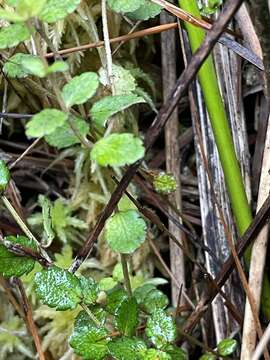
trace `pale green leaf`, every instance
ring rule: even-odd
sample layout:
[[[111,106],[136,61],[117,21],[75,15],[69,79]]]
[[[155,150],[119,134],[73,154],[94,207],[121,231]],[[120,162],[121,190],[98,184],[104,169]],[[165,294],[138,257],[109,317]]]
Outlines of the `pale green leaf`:
[[[45,77],[47,73],[47,68],[43,61],[38,57],[34,56],[30,56],[26,57],[23,57],[21,60],[21,65],[26,72],[31,75],[32,75],[39,77]]]
[[[112,69],[115,94],[116,95],[123,95],[132,93],[136,88],[136,81],[130,71],[126,69],[119,65],[113,64]],[[104,86],[109,86],[110,82],[107,75],[107,70],[103,68],[99,69],[100,81]]]
[[[146,353],[144,357],[144,360],[172,360],[171,356],[165,352],[159,350],[153,349],[149,349]],[[178,359],[180,360],[182,358]]]
[[[144,2],[144,0],[133,0],[129,1],[125,0],[108,0],[108,4],[113,11],[120,13],[132,12],[138,9]]]
[[[121,111],[122,111],[135,104],[146,102],[143,98],[138,96],[134,94],[126,95],[110,96],[104,97],[93,105],[92,109],[90,110],[90,114],[92,118],[96,125],[100,127],[105,126],[108,119],[112,116]]]
[[[60,127],[66,122],[68,118],[68,114],[58,110],[54,109],[46,109],[33,116],[31,120],[27,123],[26,128],[26,132],[27,136],[32,137],[40,137],[51,134],[59,127]]]
[[[71,347],[74,349],[75,353],[81,356],[86,360],[100,360],[104,359],[108,351],[107,344],[109,340],[108,334],[106,329],[102,326],[97,326],[85,311],[81,311],[77,317],[75,322],[74,329],[69,341]]]
[[[111,249],[117,252],[123,253],[127,254],[132,253],[141,246],[145,239],[146,235],[146,224],[144,220],[140,217],[137,211],[133,210],[129,210],[124,212],[118,212],[111,217],[106,223],[105,228],[105,237]]]
[[[42,302],[50,307],[54,307],[57,310],[63,310],[74,309],[79,303],[82,299],[82,291],[79,279],[74,275],[68,271],[59,268],[55,266],[53,266],[47,269],[44,269],[35,275],[35,290],[37,295]]]
[[[48,23],[52,23],[65,18],[67,15],[75,11],[78,5],[80,4],[81,0],[47,0],[47,2],[42,11],[40,15],[41,20],[42,20]]]
[[[155,176],[154,175],[153,185],[156,192],[164,194],[169,194],[175,191],[177,187],[177,184],[175,179],[173,175],[162,172]]]
[[[27,20],[38,15],[41,12],[45,5],[47,0],[19,0],[17,3],[16,8],[16,12],[26,20]]]
[[[45,137],[46,142],[50,145],[60,149],[64,148],[80,143],[80,139],[78,137],[74,132],[71,127],[68,121],[66,121],[63,125],[59,127],[52,133],[46,136]],[[89,126],[83,119],[72,117],[72,123],[73,125],[81,136],[84,137],[88,134],[89,130]]]
[[[112,355],[114,359],[119,360],[142,360],[144,359],[144,355],[147,349],[147,348],[145,344],[141,339],[133,337],[133,338],[126,337],[122,337],[111,341],[108,345],[109,350],[111,357]]]
[[[0,194],[5,190],[9,182],[10,178],[10,173],[8,168],[4,160],[0,160]]]
[[[23,17],[16,13],[17,12],[1,9],[0,10],[0,19],[3,19],[7,21],[14,22],[23,22],[25,19]]]
[[[165,310],[157,310],[148,318],[146,328],[146,334],[151,342],[155,345],[158,349],[167,344],[176,340],[176,326],[172,317],[166,314]]]
[[[62,96],[65,103],[68,108],[74,105],[83,104],[95,94],[99,84],[98,77],[96,73],[92,72],[86,72],[73,78],[63,87],[62,92]]]
[[[143,157],[145,152],[142,141],[138,138],[132,134],[126,133],[121,134],[112,134],[96,142],[91,152],[91,159],[97,163],[102,166],[122,166],[132,164]]]
[[[138,9],[133,12],[127,14],[129,18],[130,18],[133,20],[147,20],[156,16],[159,15],[162,9],[162,7],[149,1],[150,0],[144,0],[144,2]]]
[[[52,204],[50,200],[46,197],[42,195],[39,195],[38,201],[40,205],[42,208],[42,215],[43,221],[44,235],[46,242],[46,244],[50,244],[54,238],[55,236],[55,234],[52,228],[52,223],[51,214]]]
[[[229,356],[233,354],[237,347],[237,341],[234,339],[225,339],[220,342],[219,343],[217,347],[218,351],[221,356]]]
[[[0,31],[0,49],[10,48],[18,45],[19,43],[29,39],[31,35],[31,34],[27,26],[23,23],[15,23],[17,24],[13,24],[6,27],[2,27]],[[1,18],[1,14],[0,12],[0,16]]]
[[[0,272],[3,276],[8,277],[14,276],[19,277],[32,271],[33,267],[34,269],[35,262],[32,258],[24,256],[18,256],[8,250],[5,246],[1,244],[0,247]],[[24,236],[8,236],[4,238],[4,241],[10,242],[13,245],[20,245],[26,248],[29,248],[37,252],[36,244],[31,240]]]
[[[55,61],[53,64],[48,67],[47,72],[48,74],[53,73],[60,72],[64,72],[69,70],[69,66],[67,62],[61,61]]]
[[[18,53],[8,59],[4,66],[4,70],[10,78],[11,77],[16,77],[20,78],[25,77],[28,75],[33,75],[41,77],[45,77],[47,71],[46,66],[39,57],[28,54],[20,53]]]

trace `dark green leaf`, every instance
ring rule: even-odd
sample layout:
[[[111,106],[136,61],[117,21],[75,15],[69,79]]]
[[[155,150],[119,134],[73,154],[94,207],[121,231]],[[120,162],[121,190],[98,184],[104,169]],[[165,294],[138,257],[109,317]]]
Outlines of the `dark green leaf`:
[[[117,252],[128,254],[133,252],[142,245],[145,239],[146,235],[146,224],[144,220],[140,218],[139,213],[135,210],[129,210],[122,212],[118,212],[111,217],[106,223],[105,228],[105,237],[107,242],[111,249]]]
[[[99,287],[97,283],[91,278],[87,278],[83,276],[79,277],[79,278],[82,290],[83,300],[84,303],[88,305],[94,304],[96,302],[98,295],[99,291]]]
[[[144,359],[144,355],[147,349],[145,343],[140,339],[133,337],[134,338],[123,337],[119,338],[112,341],[108,344],[109,351],[111,355],[116,360],[142,360]]]
[[[10,178],[10,173],[8,168],[6,164],[3,160],[0,160],[0,194],[5,191],[6,188],[9,182]]]
[[[148,319],[146,329],[146,334],[153,344],[158,348],[162,347],[168,343],[175,341],[176,337],[176,326],[171,316],[167,315],[164,310],[156,310]]]
[[[118,309],[115,316],[115,323],[117,328],[121,333],[122,335],[129,336],[129,337],[134,335],[136,328],[138,324],[138,307],[136,299],[133,296],[132,298],[128,298],[121,302],[121,304]]]
[[[42,302],[50,307],[54,307],[58,310],[74,309],[82,299],[82,291],[79,279],[68,271],[59,268],[55,266],[45,269],[35,275],[35,288],[37,295]]]
[[[106,309],[110,314],[115,315],[120,307],[122,302],[128,299],[128,296],[126,292],[123,288],[113,288],[107,292],[107,300]]]
[[[237,347],[237,341],[234,339],[224,339],[219,343],[217,347],[218,349],[219,354],[222,356],[228,356],[233,354]]]
[[[102,326],[97,326],[92,320],[87,313],[83,311],[78,314],[74,327],[74,330],[70,338],[70,346],[74,349],[75,353],[81,356],[86,360],[100,360],[104,359],[108,351],[107,344],[109,340],[108,334],[106,329]]]
[[[23,275],[23,274],[27,274],[33,270],[35,262],[32,258],[24,256],[18,256],[8,250],[5,246],[1,244],[0,247],[0,272],[3,276],[8,277],[14,276],[19,277]],[[9,242],[15,245],[16,244],[20,245],[26,248],[29,248],[37,252],[36,244],[31,240],[24,236],[7,236],[4,240]]]
[[[210,353],[205,353],[207,354],[203,354],[199,359],[200,360],[216,360],[217,358],[214,354]]]
[[[183,350],[183,349],[170,344],[168,344],[162,348],[163,351],[170,355],[171,359],[172,360],[188,360],[188,356],[185,350]]]

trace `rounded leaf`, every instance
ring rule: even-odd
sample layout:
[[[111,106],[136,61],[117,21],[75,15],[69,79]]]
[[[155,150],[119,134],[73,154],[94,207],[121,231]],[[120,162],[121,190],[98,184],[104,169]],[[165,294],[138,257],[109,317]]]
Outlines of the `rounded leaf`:
[[[90,305],[95,303],[98,297],[99,291],[99,285],[91,278],[87,278],[83,276],[79,277],[79,278],[82,291],[83,301],[85,304]]]
[[[233,354],[237,347],[237,341],[234,339],[224,339],[219,343],[217,347],[218,349],[219,354],[222,356],[228,356]]]
[[[0,194],[5,191],[6,188],[9,182],[10,178],[10,173],[8,168],[5,162],[6,161],[0,160]]]
[[[141,339],[133,337],[133,338],[126,337],[122,337],[112,341],[108,344],[108,348],[111,356],[113,356],[114,359],[119,360],[140,360],[144,359],[144,355],[147,349],[146,345],[145,344]]]
[[[145,103],[145,100],[140,96],[133,94],[128,95],[107,96],[103,98],[94,104],[90,112],[91,117],[97,126],[101,127],[105,126],[108,119],[112,116],[121,111],[122,111],[135,104],[141,103]]]
[[[35,290],[37,295],[42,302],[50,307],[54,307],[58,310],[63,310],[74,309],[82,299],[82,291],[80,281],[77,277],[68,271],[54,266],[47,269],[45,269],[35,274]]]
[[[145,239],[146,235],[146,229],[147,227],[145,222],[139,215],[137,211],[133,210],[127,210],[129,211],[119,212],[115,214],[106,222],[105,229],[105,237],[108,244],[113,251],[125,254],[129,254],[132,253],[141,246]]]
[[[26,135],[30,137],[40,137],[52,134],[56,129],[60,127],[66,122],[68,118],[68,114],[58,110],[54,109],[46,109],[33,116],[31,120],[27,123],[26,128]]]
[[[69,108],[74,105],[83,104],[94,95],[97,89],[99,84],[98,75],[93,72],[86,72],[74,77],[63,87],[62,92],[62,96],[66,106]]]
[[[176,337],[176,326],[172,317],[166,314],[167,313],[163,310],[158,309],[148,319],[146,327],[146,334],[150,340],[158,349],[161,348],[168,343],[175,341]]]
[[[13,47],[18,45],[19,43],[29,39],[31,35],[31,34],[27,26],[22,23],[16,23],[2,28],[0,31],[0,49],[4,49]]]
[[[143,158],[145,151],[142,141],[138,138],[132,134],[126,133],[121,134],[112,134],[96,142],[91,152],[91,159],[95,161],[102,166],[122,166],[135,163],[139,159]]]
[[[44,21],[48,23],[52,23],[65,18],[67,15],[75,11],[78,5],[80,4],[81,0],[47,0],[46,5],[44,6],[42,11],[39,17]]]
[[[8,277],[14,276],[19,277],[23,275],[23,274],[27,274],[33,270],[35,264],[35,260],[29,257],[25,256],[18,256],[8,250],[5,246],[1,244],[0,247],[0,272],[3,276]],[[4,240],[9,242],[15,245],[16,244],[36,251],[37,249],[36,244],[31,240],[24,236],[7,236]]]
[[[108,0],[108,4],[113,11],[120,13],[132,12],[138,9],[144,2],[144,0],[134,0],[130,1],[124,0]]]

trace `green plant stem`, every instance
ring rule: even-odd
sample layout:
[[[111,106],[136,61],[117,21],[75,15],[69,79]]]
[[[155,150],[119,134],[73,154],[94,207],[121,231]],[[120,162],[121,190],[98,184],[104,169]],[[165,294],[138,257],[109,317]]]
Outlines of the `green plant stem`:
[[[252,213],[247,198],[239,164],[236,155],[226,113],[220,92],[212,55],[210,55],[201,68],[198,74],[199,79],[210,120],[221,163],[223,169],[226,186],[231,204],[234,217],[239,234],[242,236],[252,222]],[[185,25],[193,54],[199,48],[205,37],[205,31],[186,22]],[[267,277],[264,276],[262,295],[262,310],[266,318],[270,319],[270,307],[269,303],[270,293],[270,283]],[[196,17],[201,18],[200,12],[196,0],[179,0],[179,6],[184,10],[190,13]],[[244,258],[247,265],[249,265],[251,252],[251,248],[246,251]]]
[[[92,312],[85,304],[82,303],[80,304],[81,306],[85,311],[91,319],[97,326],[98,327],[100,328],[101,327],[101,323],[100,322]]]
[[[128,268],[126,255],[122,254],[121,255],[121,262],[123,271],[124,279],[125,286],[128,293],[129,297],[132,297],[132,292],[130,280]]]

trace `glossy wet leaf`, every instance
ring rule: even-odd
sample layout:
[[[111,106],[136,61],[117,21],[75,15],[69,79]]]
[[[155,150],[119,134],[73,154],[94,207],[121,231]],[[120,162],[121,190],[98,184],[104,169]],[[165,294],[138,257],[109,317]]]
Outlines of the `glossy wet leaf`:
[[[30,137],[40,137],[52,134],[56,129],[60,127],[66,122],[68,118],[68,114],[63,112],[56,109],[46,109],[33,116],[31,120],[27,122],[26,129],[26,135]]]
[[[108,4],[113,11],[120,13],[132,12],[138,9],[144,2],[144,0],[134,0],[130,1],[124,0],[108,0]]]
[[[79,137],[75,134],[68,121],[66,121],[63,125],[59,127],[52,133],[46,136],[45,137],[46,142],[50,145],[55,147],[59,149],[61,149],[74,145],[81,143]],[[79,133],[81,137],[85,137],[88,134],[89,130],[89,126],[83,119],[72,117],[72,123],[77,132]]]
[[[0,49],[4,49],[13,47],[18,45],[19,43],[29,39],[31,36],[31,34],[27,26],[23,23],[16,23],[6,27],[2,27],[0,31]]]
[[[162,7],[147,0],[144,0],[144,2],[138,9],[131,13],[126,14],[129,15],[127,16],[134,20],[147,20],[156,16],[159,15],[162,9]]]
[[[96,142],[91,152],[91,159],[95,161],[102,166],[122,166],[132,164],[143,157],[145,152],[142,141],[140,139],[129,133],[125,133],[121,134],[112,134]]]
[[[146,345],[145,344],[141,339],[133,337],[134,338],[124,337],[120,337],[122,338],[115,339],[108,344],[108,348],[111,356],[116,360],[142,360],[144,359],[144,355],[147,349]]]
[[[82,289],[83,303],[87,304],[88,305],[94,304],[98,298],[99,288],[98,284],[91,278],[87,278],[83,276],[79,277],[81,288]]]
[[[58,310],[63,310],[74,309],[82,299],[82,291],[80,281],[77,277],[68,271],[59,268],[54,266],[47,269],[43,269],[40,273],[39,271],[35,276],[35,290],[38,297],[42,302],[50,307],[54,307]]]
[[[85,72],[80,75],[76,76],[69,81],[62,89],[62,96],[66,106],[69,108],[74,105],[83,104],[95,94],[97,89],[99,85],[98,75],[93,72]]]
[[[24,274],[28,274],[33,270],[35,263],[34,259],[24,256],[18,256],[8,250],[5,245],[0,244],[0,272],[3,276],[8,277],[14,276],[19,277]],[[16,244],[20,245],[26,248],[29,248],[37,252],[36,244],[31,240],[24,236],[8,236],[3,239],[15,245]]]
[[[129,95],[107,96],[96,102],[91,109],[90,114],[93,120],[97,126],[101,127],[105,126],[108,119],[117,113],[126,109],[135,104],[146,102],[142,97],[134,94]]]
[[[121,334],[125,336],[130,336],[128,337],[135,335],[135,331],[138,324],[138,307],[136,299],[133,296],[132,298],[128,298],[121,302],[121,304],[116,312],[115,319],[115,323],[116,327],[120,332]]]
[[[83,359],[90,360],[103,360],[108,352],[107,344],[109,341],[107,330],[102,326],[97,326],[92,320],[86,312],[82,311],[84,312],[80,312],[76,319],[73,332],[70,338],[69,342],[70,346],[74,349],[75,353],[83,357]]]
[[[228,356],[233,354],[237,347],[237,341],[234,339],[224,339],[219,343],[217,347],[218,351],[221,356]]]
[[[168,343],[175,341],[176,337],[176,326],[172,317],[166,314],[167,313],[163,310],[158,309],[148,318],[145,332],[150,341],[159,349]]]
[[[129,254],[132,253],[141,246],[145,239],[146,235],[146,229],[147,227],[145,221],[140,217],[138,212],[134,210],[127,210],[129,211],[119,212],[115,213],[106,223],[105,228],[105,238],[108,244],[113,251],[118,252],[125,254]]]
[[[8,168],[4,160],[0,160],[0,194],[4,192],[9,182],[10,178],[10,173]]]
[[[165,173],[161,172],[163,173],[157,174],[159,175],[154,176],[153,185],[156,192],[164,194],[169,194],[175,191],[177,187],[177,184],[175,179],[173,175]]]
[[[169,355],[170,355],[171,360],[188,360],[188,355],[186,351],[181,348],[174,345],[169,344],[165,346],[161,349],[165,352]]]
[[[65,18],[68,14],[70,14],[75,11],[78,5],[80,4],[81,0],[47,0],[47,2],[42,11],[40,15],[41,20],[42,20],[48,23],[52,23]]]

